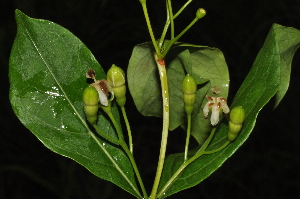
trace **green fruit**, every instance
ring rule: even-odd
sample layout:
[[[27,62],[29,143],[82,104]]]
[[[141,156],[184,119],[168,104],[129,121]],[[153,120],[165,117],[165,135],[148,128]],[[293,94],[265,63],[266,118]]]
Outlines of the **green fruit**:
[[[228,132],[228,140],[231,141],[235,140],[242,127],[242,125],[245,119],[245,112],[242,106],[238,106],[234,108],[233,108],[230,113],[229,129]]]
[[[194,105],[196,98],[196,94],[195,94],[197,89],[197,85],[194,79],[191,75],[187,74],[183,81],[182,85],[182,89],[184,94],[183,97],[185,110],[187,114],[191,114],[193,110]]]
[[[97,91],[94,87],[90,86],[86,88],[83,93],[84,109],[86,117],[89,123],[93,125],[96,124],[97,118],[98,108],[99,96]]]
[[[126,93],[125,78],[125,74],[123,70],[119,67],[113,64],[111,68],[109,70],[107,74],[107,79],[111,86],[112,86],[114,93],[114,97],[116,98],[116,102],[117,102],[119,106],[124,106],[126,101]]]

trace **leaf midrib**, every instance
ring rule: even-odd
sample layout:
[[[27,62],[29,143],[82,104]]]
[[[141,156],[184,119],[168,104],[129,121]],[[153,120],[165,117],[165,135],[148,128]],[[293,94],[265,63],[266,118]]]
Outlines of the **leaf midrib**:
[[[80,115],[76,108],[74,106],[59,82],[48,64],[45,60],[37,45],[31,36],[30,32],[29,31],[23,23],[20,24],[22,25],[24,30],[25,30],[28,37],[38,54],[41,59],[45,65],[47,69],[53,78],[59,88],[63,94],[68,103],[74,111],[82,123],[85,127],[89,134],[94,140],[97,144],[103,151],[111,161],[115,167],[120,173],[123,177],[136,193],[138,196],[142,198],[141,194],[140,193],[128,178],[115,161],[109,153],[101,144],[95,135],[90,130],[87,125],[85,121]]]

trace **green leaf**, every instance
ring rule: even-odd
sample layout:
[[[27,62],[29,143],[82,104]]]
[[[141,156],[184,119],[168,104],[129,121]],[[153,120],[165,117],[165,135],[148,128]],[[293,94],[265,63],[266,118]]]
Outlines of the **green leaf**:
[[[196,185],[205,179],[217,169],[244,143],[249,136],[253,129],[259,112],[273,96],[277,94],[281,99],[285,93],[278,93],[280,88],[288,84],[288,78],[282,79],[283,74],[290,64],[295,50],[299,47],[300,43],[299,39],[294,38],[299,37],[300,31],[295,29],[274,24],[269,32],[264,44],[257,56],[252,68],[238,91],[235,97],[231,107],[241,106],[246,110],[246,115],[243,127],[239,135],[236,140],[224,149],[218,152],[211,154],[202,156],[194,161],[183,170],[174,181],[169,181],[173,175],[183,162],[184,154],[173,154],[168,156],[166,160],[159,189],[159,198],[164,198],[182,190]],[[219,127],[215,136],[207,149],[208,151],[219,148],[226,140],[228,127],[224,121]],[[293,49],[291,50],[281,50],[279,49]]]
[[[296,51],[299,47],[300,39],[300,33],[297,29],[284,27],[278,24],[274,24],[273,28],[276,33],[276,40],[278,44],[280,55],[280,85],[276,94],[275,106],[276,108],[284,96],[288,89],[290,80],[291,67],[292,59]],[[289,39],[286,38],[288,37]]]
[[[87,168],[90,172],[103,179],[113,182],[136,197],[141,198],[139,191],[136,184],[133,170],[129,160],[122,150],[108,142],[90,130],[86,122],[83,107],[82,97],[83,89],[87,86],[85,74],[89,68],[93,68],[96,72],[98,79],[105,78],[105,73],[95,58],[83,43],[76,37],[66,29],[50,21],[29,18],[19,10],[16,10],[16,17],[18,29],[11,53],[9,74],[11,86],[10,89],[10,100],[15,113],[23,124],[49,149],[57,153],[70,158]],[[115,137],[115,131],[107,117],[101,114],[99,117],[99,127],[105,132]],[[117,107],[113,106],[113,113],[119,122]]]
[[[229,83],[229,75],[224,57],[222,53],[219,49],[182,43],[177,43],[175,47],[171,50],[166,59],[167,70],[170,101],[170,125],[169,129],[173,130],[181,125],[184,127],[186,122],[186,115],[184,108],[182,86],[182,81],[187,73],[193,76],[199,88],[196,93],[197,96],[193,113],[193,121],[192,134],[200,144],[203,142],[211,128],[209,120],[205,120],[202,113],[202,109],[206,102],[204,99],[206,94],[212,95],[210,88],[214,86],[219,86],[223,90],[221,95],[227,99]],[[153,57],[154,52],[150,43],[146,43],[135,46],[129,64],[127,73],[129,89],[138,110],[145,116],[153,116],[162,117],[162,104],[161,91],[157,67]]]

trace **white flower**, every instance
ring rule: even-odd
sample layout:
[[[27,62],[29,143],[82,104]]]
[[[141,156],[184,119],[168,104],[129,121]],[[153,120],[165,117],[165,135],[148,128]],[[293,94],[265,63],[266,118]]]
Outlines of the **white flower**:
[[[114,94],[113,90],[111,86],[107,80],[101,79],[103,80],[96,80],[95,83],[90,84],[98,91],[100,103],[105,106],[108,106],[108,102],[109,92],[111,93],[111,97],[110,101],[113,100]]]
[[[211,97],[207,95],[206,94],[206,99],[207,97],[208,101],[205,105],[203,109],[203,113],[205,118],[206,118],[207,120],[209,111],[211,108],[211,116],[210,121],[211,119],[211,123],[213,126],[215,125],[219,122],[220,110],[222,109],[225,114],[229,113],[229,107],[228,107],[226,99],[221,97]]]
[[[86,77],[94,80],[94,83],[89,84],[94,87],[97,91],[99,96],[99,100],[102,105],[107,106],[108,106],[108,100],[112,101],[114,97],[114,93],[112,88],[110,84],[107,80],[104,79],[100,80],[96,80],[96,76],[94,70],[90,68],[89,67],[87,74],[86,72]],[[111,97],[109,100],[109,93],[111,93]]]

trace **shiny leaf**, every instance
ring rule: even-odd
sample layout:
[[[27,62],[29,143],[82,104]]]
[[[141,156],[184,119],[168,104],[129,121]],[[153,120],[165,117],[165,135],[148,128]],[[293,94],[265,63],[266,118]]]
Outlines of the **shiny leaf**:
[[[103,179],[110,181],[114,183],[135,196],[141,198],[139,191],[136,184],[133,170],[129,160],[122,150],[103,139],[96,133],[90,130],[84,115],[82,97],[83,89],[88,86],[85,75],[89,67],[95,70],[98,79],[105,78],[105,73],[94,57],[84,44],[70,32],[62,27],[50,21],[29,18],[19,10],[16,10],[16,17],[18,28],[16,36],[11,53],[9,74],[11,86],[10,89],[10,100],[15,113],[23,124],[49,149],[57,153],[70,158],[87,168],[90,172]],[[115,130],[104,114],[99,115],[98,125],[105,133],[115,136]],[[115,105],[113,112],[119,123],[119,116]]]

